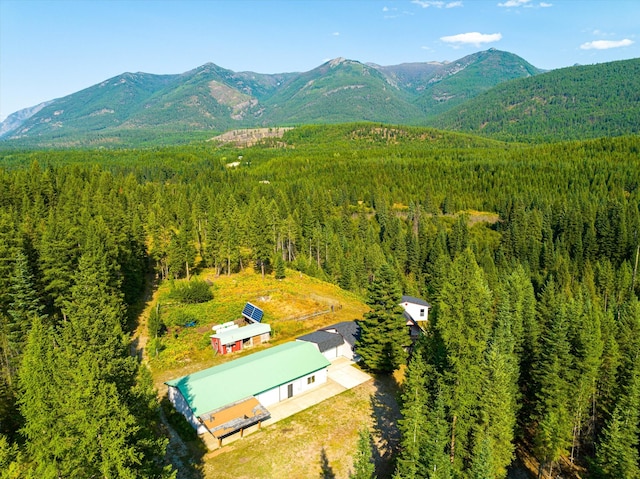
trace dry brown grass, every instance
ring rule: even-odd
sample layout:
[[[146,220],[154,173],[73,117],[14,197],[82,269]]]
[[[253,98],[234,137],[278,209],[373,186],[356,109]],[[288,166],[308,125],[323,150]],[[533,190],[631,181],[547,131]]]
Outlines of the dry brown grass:
[[[387,377],[371,381],[333,397],[317,405],[210,453],[203,458],[201,469],[203,477],[207,479],[304,478],[334,477],[338,479],[348,477],[353,467],[353,458],[360,428],[367,427],[373,432],[376,445],[375,457],[378,477],[390,477],[392,470],[392,449],[396,446],[394,437],[390,442],[386,436],[394,427],[397,419],[396,389],[395,382]],[[378,403],[382,396],[391,406],[381,409]],[[378,431],[382,423],[387,426],[385,431]],[[382,412],[384,417],[377,417]]]

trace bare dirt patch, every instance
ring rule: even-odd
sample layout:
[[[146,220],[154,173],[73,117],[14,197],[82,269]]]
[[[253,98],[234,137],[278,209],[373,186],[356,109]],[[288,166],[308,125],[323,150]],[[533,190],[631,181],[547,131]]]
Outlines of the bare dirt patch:
[[[210,139],[209,141],[216,141],[225,144],[231,144],[238,147],[249,147],[254,145],[260,141],[269,138],[282,138],[285,132],[293,128],[291,127],[277,127],[275,128],[238,129],[226,132]]]

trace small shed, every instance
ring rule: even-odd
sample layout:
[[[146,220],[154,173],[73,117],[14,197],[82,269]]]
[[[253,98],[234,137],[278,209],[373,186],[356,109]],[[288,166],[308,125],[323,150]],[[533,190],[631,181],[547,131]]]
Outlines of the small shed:
[[[355,350],[356,344],[360,337],[360,325],[355,321],[344,321],[323,328],[322,330],[327,332],[339,334],[343,338],[344,342],[339,352],[340,355],[352,360],[357,360]]]
[[[265,323],[253,323],[243,327],[232,327],[221,329],[215,334],[210,336],[213,349],[219,354],[225,354],[242,350],[247,347],[258,345],[270,340],[271,326]]]

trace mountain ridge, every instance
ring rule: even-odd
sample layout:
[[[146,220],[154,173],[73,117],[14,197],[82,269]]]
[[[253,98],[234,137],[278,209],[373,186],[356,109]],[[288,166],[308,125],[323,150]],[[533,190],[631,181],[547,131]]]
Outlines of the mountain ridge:
[[[15,116],[10,126],[2,122],[0,139],[50,143],[72,143],[78,138],[130,133],[134,131],[161,131],[168,132],[207,131],[218,132],[236,128],[292,125],[318,122],[329,123],[355,121],[371,121],[420,124],[431,107],[418,104],[417,99],[443,80],[433,78],[440,72],[446,79],[456,75],[467,76],[463,69],[451,74],[452,65],[474,63],[478,54],[473,54],[452,62],[428,62],[381,66],[338,57],[306,72],[263,74],[252,72],[234,72],[210,62],[183,73],[166,75],[126,72],[72,94],[52,101],[35,113]],[[524,64],[524,60],[512,54],[492,49],[484,52],[484,56],[509,56]],[[513,72],[505,72],[505,77],[513,76]]]
[[[636,134],[640,108],[640,59],[572,67],[544,72],[513,53],[489,49],[449,62],[407,63],[385,66],[337,57],[306,72],[271,74],[232,71],[210,62],[180,74],[162,75],[126,72],[70,95],[12,114],[11,121],[0,124],[1,146],[32,147],[130,146],[171,144],[210,138],[222,132],[236,129],[283,127],[316,124],[367,122],[424,126],[468,132],[504,140],[526,141],[592,138],[598,136]]]

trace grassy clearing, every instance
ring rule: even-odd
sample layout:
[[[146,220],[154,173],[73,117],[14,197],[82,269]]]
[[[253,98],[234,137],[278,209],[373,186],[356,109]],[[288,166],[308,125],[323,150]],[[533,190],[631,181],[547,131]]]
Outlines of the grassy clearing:
[[[214,300],[205,303],[188,305],[180,304],[171,298],[171,285],[167,282],[160,285],[154,298],[155,302],[149,303],[147,309],[154,308],[159,301],[161,318],[166,324],[173,324],[162,338],[163,348],[156,357],[148,358],[157,389],[163,394],[165,389],[163,383],[168,380],[288,341],[296,337],[337,322],[359,319],[368,308],[361,298],[336,286],[288,269],[287,278],[278,281],[271,275],[264,277],[247,267],[242,273],[217,277],[211,270],[205,270],[199,277],[213,283]],[[263,309],[265,315],[263,321],[272,325],[272,340],[267,344],[229,355],[217,356],[210,346],[211,326],[241,318],[241,312],[247,301]],[[183,327],[187,320],[196,320],[196,327]],[[309,319],[299,319],[312,314],[325,312]]]

